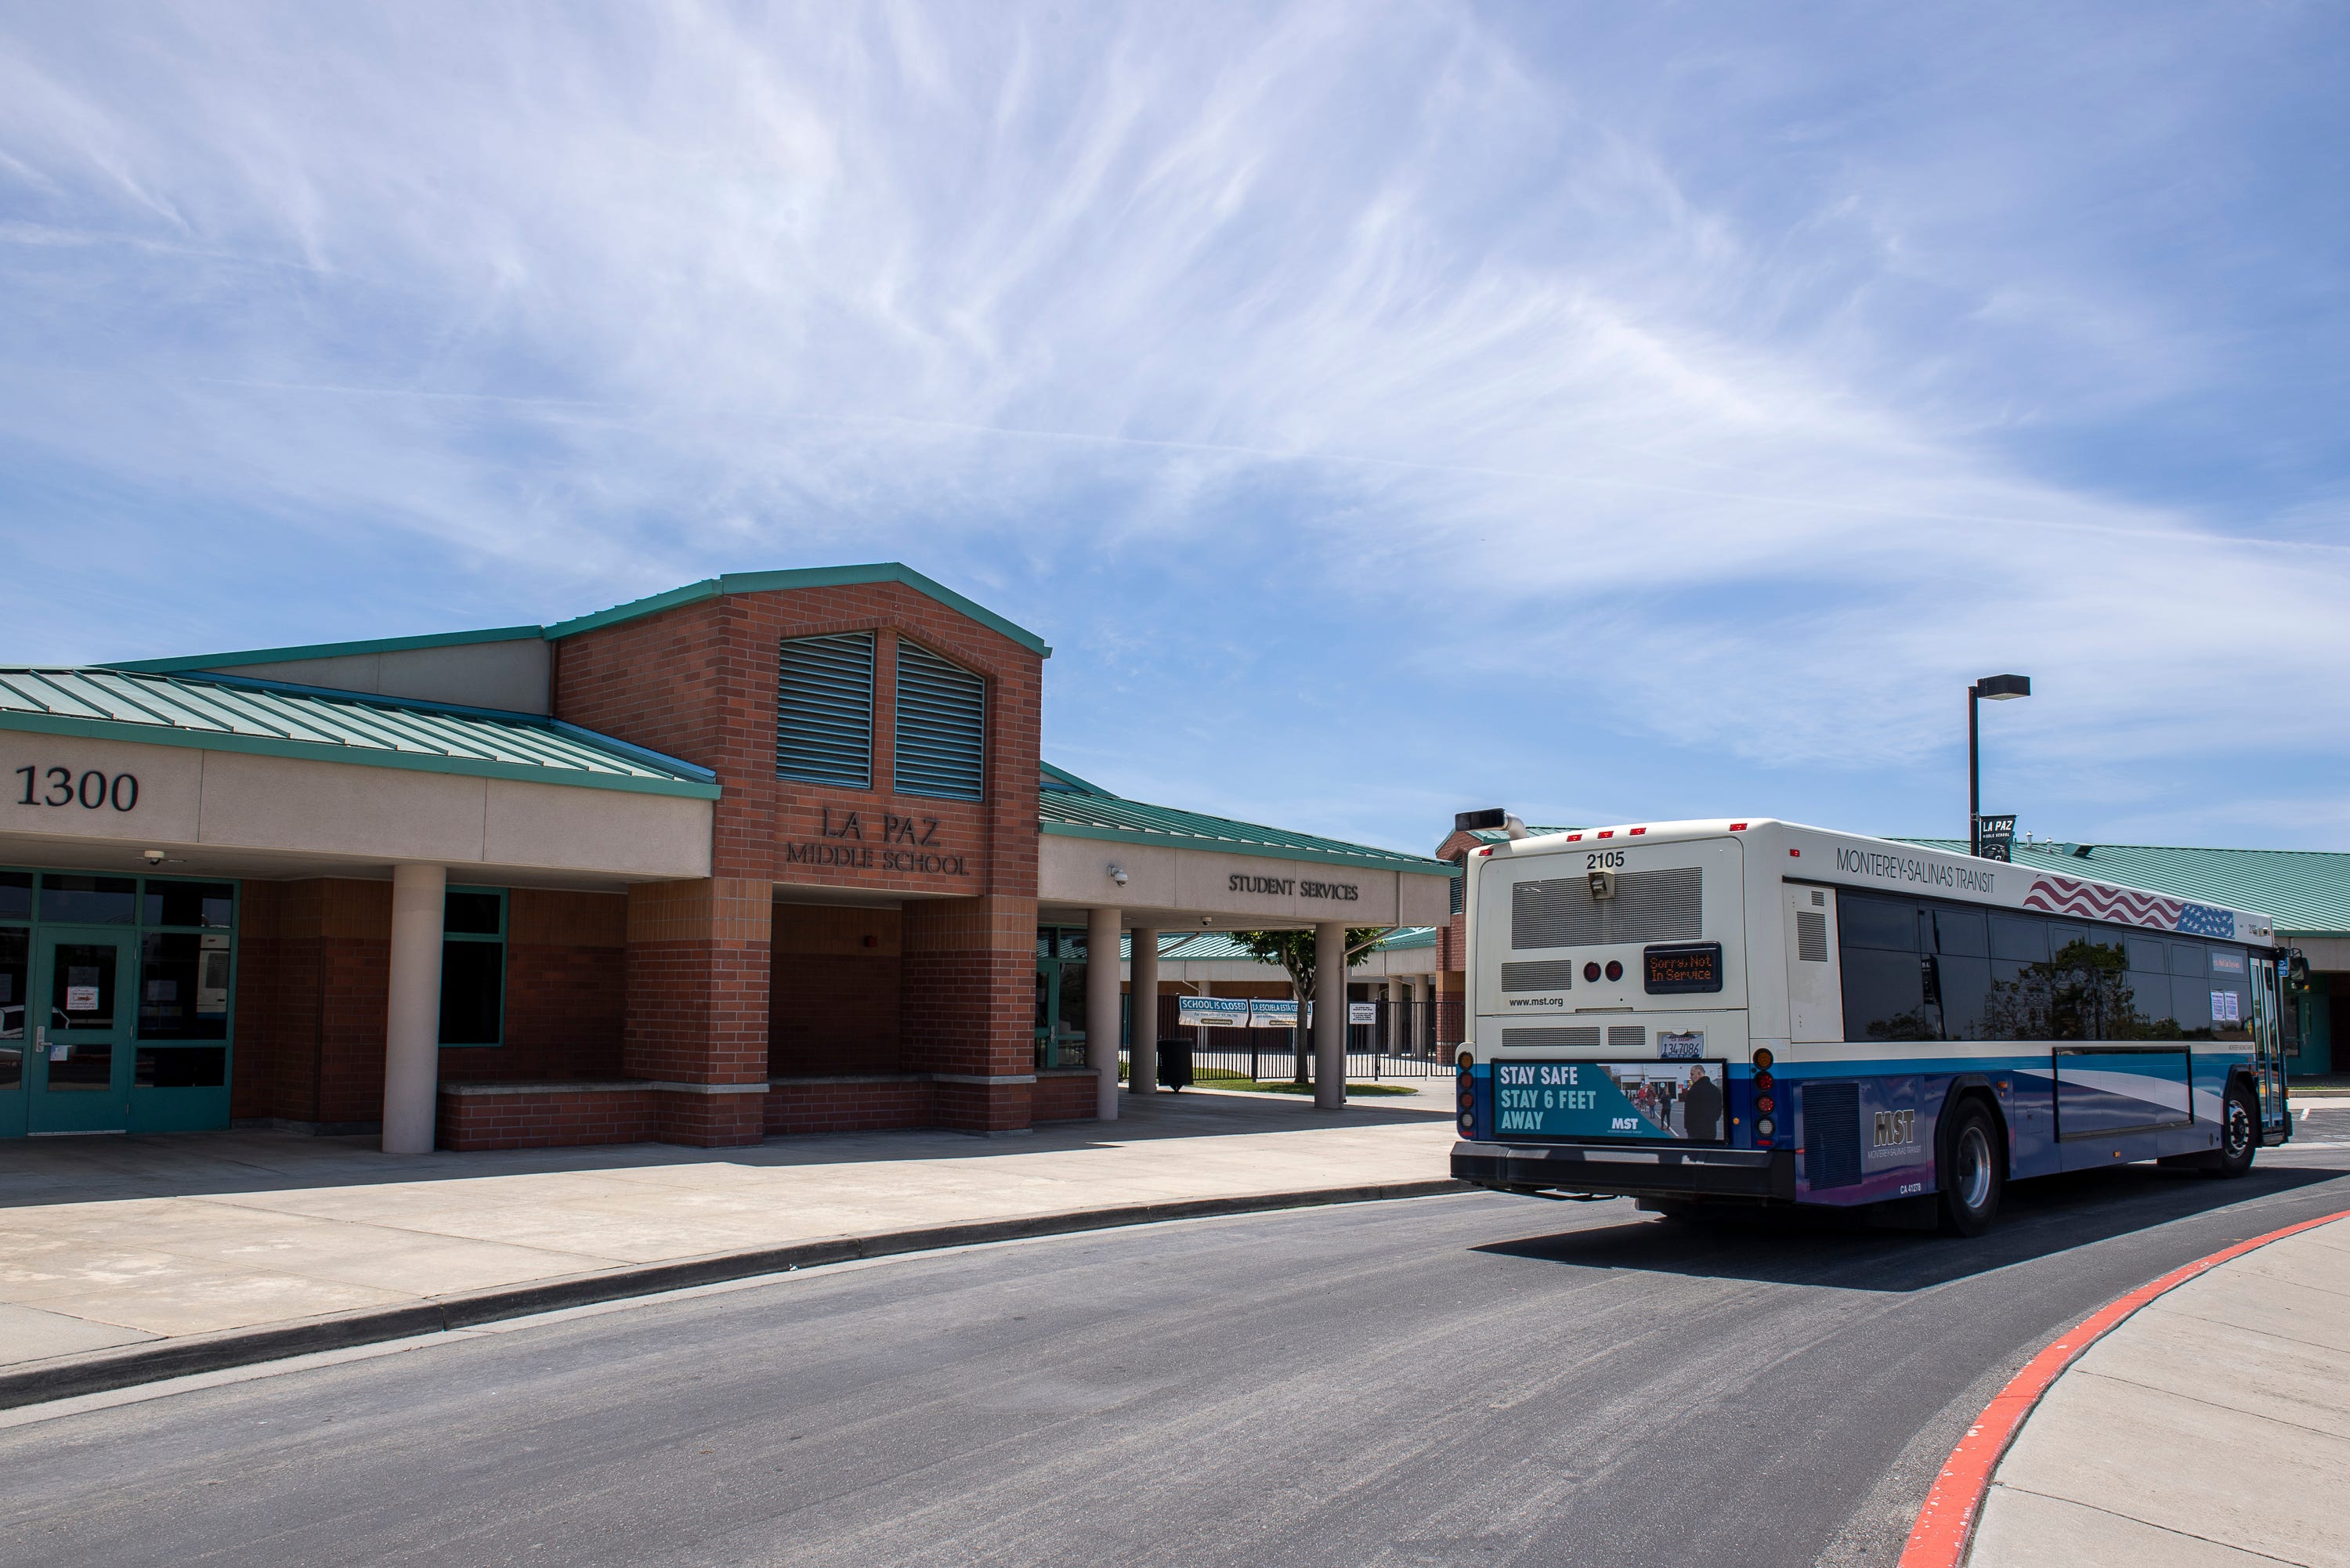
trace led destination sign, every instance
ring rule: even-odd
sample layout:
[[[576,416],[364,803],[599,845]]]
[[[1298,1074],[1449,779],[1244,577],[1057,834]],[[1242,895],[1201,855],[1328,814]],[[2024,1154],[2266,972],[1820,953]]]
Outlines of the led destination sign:
[[[1723,989],[1721,945],[1718,942],[1648,946],[1644,950],[1644,990],[1650,994],[1719,992]]]

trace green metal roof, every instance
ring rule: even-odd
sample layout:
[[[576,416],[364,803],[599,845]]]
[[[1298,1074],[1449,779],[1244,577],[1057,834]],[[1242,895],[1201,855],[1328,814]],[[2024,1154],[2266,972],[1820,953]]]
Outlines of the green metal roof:
[[[1040,792],[1040,828],[1043,833],[1141,845],[1159,845],[1443,877],[1459,876],[1459,867],[1433,858],[1124,799],[1087,784],[1082,791],[1065,782],[1075,778],[1062,770],[1047,769]]]
[[[1050,658],[1051,649],[1039,637],[902,564],[891,562],[840,566],[727,574],[547,627],[543,633],[551,641],[724,595],[814,587],[897,582],[910,587],[992,628],[1041,656]]]
[[[721,794],[711,771],[539,715],[366,695],[229,676],[191,677],[97,669],[0,668],[0,729],[710,799]]]
[[[2258,850],[2038,842],[2013,846],[2014,863],[2067,875],[2271,916],[2280,939],[2291,936],[2350,936],[2350,854],[2317,851]],[[1960,839],[1913,837],[1898,840],[1963,855],[1968,846]]]

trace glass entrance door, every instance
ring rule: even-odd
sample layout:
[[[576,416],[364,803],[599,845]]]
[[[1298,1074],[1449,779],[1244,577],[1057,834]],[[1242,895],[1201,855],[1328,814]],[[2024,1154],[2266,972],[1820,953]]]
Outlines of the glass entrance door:
[[[1088,1065],[1086,1033],[1086,992],[1087,965],[1082,960],[1047,959],[1037,960],[1035,1033],[1037,1067],[1080,1066]]]
[[[44,930],[34,933],[32,975],[26,1020],[31,1036],[23,1072],[26,1129],[30,1133],[127,1130],[136,1011],[130,996],[136,969],[134,939],[129,932]]]

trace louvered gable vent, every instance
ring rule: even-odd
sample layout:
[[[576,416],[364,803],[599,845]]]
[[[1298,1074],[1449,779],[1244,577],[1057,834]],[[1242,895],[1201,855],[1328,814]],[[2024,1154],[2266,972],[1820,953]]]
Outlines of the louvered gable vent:
[[[780,650],[776,758],[778,777],[863,788],[871,787],[875,635],[863,633],[783,639]]]
[[[898,642],[894,779],[895,790],[903,794],[976,801],[982,798],[984,773],[985,686],[983,679],[949,662],[910,640]]]

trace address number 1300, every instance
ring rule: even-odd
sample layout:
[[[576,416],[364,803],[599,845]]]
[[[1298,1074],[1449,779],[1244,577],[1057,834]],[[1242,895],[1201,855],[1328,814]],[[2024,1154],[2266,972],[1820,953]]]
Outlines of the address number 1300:
[[[99,770],[87,770],[78,776],[68,767],[26,765],[13,770],[25,780],[17,804],[61,808],[77,805],[92,811],[109,806],[117,812],[130,812],[138,805],[139,780],[130,773],[110,775]]]

